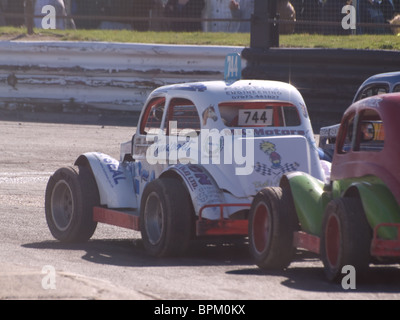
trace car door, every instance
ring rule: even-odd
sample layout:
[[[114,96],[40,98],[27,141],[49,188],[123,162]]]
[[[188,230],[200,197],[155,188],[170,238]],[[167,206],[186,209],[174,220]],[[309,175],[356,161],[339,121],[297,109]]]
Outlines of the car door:
[[[164,120],[165,108],[165,97],[156,97],[158,98],[151,99],[144,108],[142,115],[140,118],[136,133],[133,139],[132,155],[135,162],[134,167],[134,177],[135,190],[137,194],[141,194],[146,184],[159,176],[167,164],[159,160],[154,152],[150,152],[154,148],[154,144],[159,142],[160,137],[165,136]]]

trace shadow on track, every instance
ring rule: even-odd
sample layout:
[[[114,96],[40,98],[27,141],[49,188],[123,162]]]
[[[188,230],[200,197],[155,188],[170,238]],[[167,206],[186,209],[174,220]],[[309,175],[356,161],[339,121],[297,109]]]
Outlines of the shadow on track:
[[[145,251],[142,245],[141,239],[96,239],[80,244],[67,244],[54,240],[24,244],[22,247],[43,250],[73,250],[84,251],[82,259],[91,263],[124,267],[143,268],[147,267],[206,266],[225,266],[233,269],[225,273],[229,275],[263,277],[282,277],[281,285],[297,290],[313,292],[321,292],[377,293],[400,293],[400,269],[398,265],[371,265],[367,278],[360,281],[356,278],[356,289],[345,290],[340,283],[333,283],[326,280],[322,264],[317,255],[304,251],[298,251],[292,264],[286,270],[273,271],[259,269],[254,263],[248,251],[247,239],[238,238],[236,239],[197,239],[193,241],[187,253],[182,257],[159,258],[149,256]]]
[[[91,240],[86,243],[72,244],[68,244],[53,240],[24,244],[23,247],[28,248],[50,250],[74,250],[85,251],[82,259],[93,263],[129,267],[142,267],[189,266],[242,265],[253,265],[252,260],[249,254],[246,240],[242,238],[223,240],[222,239],[208,240],[197,239],[193,241],[188,251],[184,256],[167,258],[158,258],[150,256],[145,252],[141,239],[107,239]]]
[[[361,279],[356,279],[356,289],[343,289],[341,281],[339,283],[329,282],[325,276],[322,264],[319,259],[318,255],[305,251],[298,250],[292,264],[286,270],[263,270],[256,267],[230,271],[226,273],[239,275],[270,276],[284,277],[286,279],[281,282],[282,285],[292,289],[314,292],[330,292],[377,293],[400,293],[400,265],[375,265],[371,264],[367,275]],[[313,266],[306,262],[314,261]],[[301,265],[304,263],[304,267]]]

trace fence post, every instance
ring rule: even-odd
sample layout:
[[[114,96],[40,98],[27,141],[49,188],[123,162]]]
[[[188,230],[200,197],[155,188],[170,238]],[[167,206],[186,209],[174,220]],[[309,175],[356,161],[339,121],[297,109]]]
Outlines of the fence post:
[[[359,5],[359,1],[357,0],[353,0],[352,3],[353,5],[356,9],[356,25],[360,22]],[[353,35],[357,35],[355,34],[359,33],[359,30],[356,29],[359,27],[355,27],[357,28],[351,31],[352,36]]]
[[[34,16],[34,11],[33,0],[25,0],[25,23],[27,28],[27,32],[30,36],[31,35],[34,33],[33,30],[34,20],[33,22]]]
[[[279,37],[277,7],[277,0],[255,0],[254,5],[254,12],[252,16],[251,23],[251,32],[250,47],[252,48],[267,49],[271,47],[279,47]],[[269,22],[269,20],[275,20],[275,22]]]

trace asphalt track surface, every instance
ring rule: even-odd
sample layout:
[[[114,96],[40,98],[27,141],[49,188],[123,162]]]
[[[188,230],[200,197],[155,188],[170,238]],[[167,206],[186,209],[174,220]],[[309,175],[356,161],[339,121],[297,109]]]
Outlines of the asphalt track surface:
[[[62,114],[50,116],[24,115],[11,119],[0,112],[0,299],[121,299],[144,300],[213,300],[338,299],[400,299],[400,265],[371,266],[368,278],[361,283],[357,281],[356,289],[345,289],[339,284],[328,283],[325,279],[321,263],[317,256],[303,251],[298,252],[295,260],[287,270],[275,272],[262,271],[254,265],[248,253],[246,239],[194,241],[185,257],[162,259],[148,257],[141,244],[140,233],[106,225],[100,223],[91,241],[81,244],[63,244],[53,239],[46,224],[44,213],[44,193],[48,178],[59,167],[70,166],[81,153],[89,151],[100,151],[119,158],[119,143],[129,141],[135,129],[135,119],[127,117],[120,121],[101,121],[96,116],[88,118]],[[126,126],[130,121],[133,126]],[[69,124],[59,122],[74,122]]]

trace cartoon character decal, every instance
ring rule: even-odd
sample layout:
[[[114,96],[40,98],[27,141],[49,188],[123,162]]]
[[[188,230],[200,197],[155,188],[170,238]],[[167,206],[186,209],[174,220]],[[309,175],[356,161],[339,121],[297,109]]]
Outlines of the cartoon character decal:
[[[258,162],[255,165],[255,171],[259,173],[264,176],[266,175],[271,176],[271,175],[280,176],[286,173],[297,170],[299,166],[298,162],[288,163],[282,164],[282,158],[280,154],[276,150],[276,146],[274,143],[267,141],[262,141],[260,144],[260,150],[267,154],[272,165],[273,166],[269,167],[265,164]]]
[[[264,153],[268,154],[273,168],[279,168],[281,165],[281,158],[280,154],[276,152],[276,148],[275,144],[272,143],[267,141],[265,141],[260,144],[260,148]]]

